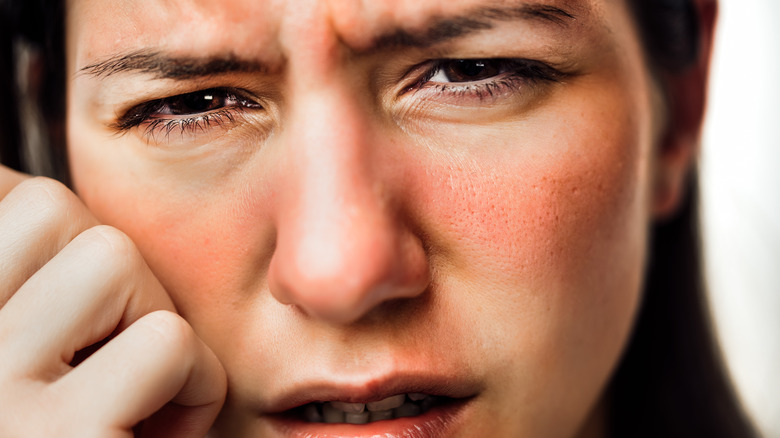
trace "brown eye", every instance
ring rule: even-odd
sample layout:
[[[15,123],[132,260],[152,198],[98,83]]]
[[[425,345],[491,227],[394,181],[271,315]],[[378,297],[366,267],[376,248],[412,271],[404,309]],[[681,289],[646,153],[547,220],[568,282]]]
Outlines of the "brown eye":
[[[257,110],[262,110],[263,106],[241,90],[226,88],[212,88],[168,97],[144,103],[132,108],[119,118],[115,126],[122,132],[150,121],[157,123],[163,123],[167,121],[173,121],[177,123],[188,123],[192,122],[203,123],[207,121],[223,117],[231,119],[234,112],[246,109]]]
[[[449,60],[443,61],[439,64],[437,73],[431,79],[432,82],[449,82],[451,83],[480,81],[494,77],[501,73],[501,66],[499,61],[493,60],[467,59],[462,59],[458,60]]]
[[[224,90],[214,89],[209,89],[181,95],[165,99],[169,115],[187,115],[206,112],[216,110],[232,104],[236,101],[235,97]]]

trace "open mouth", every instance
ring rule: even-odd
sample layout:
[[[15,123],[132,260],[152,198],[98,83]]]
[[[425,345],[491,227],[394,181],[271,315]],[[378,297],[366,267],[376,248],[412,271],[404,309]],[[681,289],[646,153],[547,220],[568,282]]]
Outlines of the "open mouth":
[[[418,416],[424,414],[434,407],[450,404],[456,401],[456,399],[440,396],[435,396],[422,393],[407,393],[394,395],[381,400],[363,403],[354,403],[338,401],[312,402],[288,411],[288,415],[298,420],[309,423],[348,424],[365,424],[379,421]]]
[[[398,372],[383,378],[368,381],[355,378],[349,380],[358,383],[344,384],[323,383],[314,379],[285,392],[271,403],[272,408],[263,417],[270,427],[268,436],[291,438],[440,438],[452,436],[466,424],[472,415],[479,395],[484,390],[479,382],[451,373],[430,374]]]

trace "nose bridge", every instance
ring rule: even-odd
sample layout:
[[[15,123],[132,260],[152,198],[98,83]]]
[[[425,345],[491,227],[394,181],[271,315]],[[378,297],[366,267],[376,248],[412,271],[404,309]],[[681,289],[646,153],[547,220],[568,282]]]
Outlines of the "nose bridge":
[[[301,93],[302,97],[293,102],[293,113],[290,117],[290,133],[287,146],[297,160],[301,188],[304,194],[309,193],[322,196],[345,206],[365,202],[378,201],[372,192],[376,185],[380,183],[373,175],[370,145],[371,130],[369,126],[370,122],[360,111],[356,102],[349,94],[349,90],[339,90],[332,85],[326,89],[307,93]],[[345,213],[344,209],[339,209],[339,213]]]
[[[347,264],[369,246],[375,250],[392,244],[392,230],[394,226],[387,203],[381,193],[381,182],[372,171],[369,134],[365,121],[348,98],[329,88],[328,91],[307,96],[294,117],[288,145],[294,158],[294,180],[288,200],[287,218],[283,221],[295,235],[289,238],[294,241],[296,256],[311,277],[326,277],[338,271],[347,271]]]
[[[363,108],[358,93],[345,82],[330,80],[319,86],[304,83],[292,93],[283,142],[288,161],[282,206],[278,213],[277,244],[269,274],[269,285],[274,296],[283,303],[295,305],[309,316],[345,324],[356,320],[384,301],[417,295],[427,286],[428,270],[422,247],[400,220],[381,177],[374,153],[379,146],[370,110]]]
[[[361,108],[355,92],[334,79],[324,81],[320,86],[307,84],[293,94],[288,119],[285,146],[293,161],[295,195],[291,198],[297,206],[293,211],[300,213],[307,211],[317,212],[318,220],[308,221],[310,226],[331,226],[335,223],[343,225],[350,223],[356,226],[372,215],[376,219],[385,218],[386,205],[381,192],[381,181],[373,170],[371,120]],[[297,213],[297,220],[308,219]]]

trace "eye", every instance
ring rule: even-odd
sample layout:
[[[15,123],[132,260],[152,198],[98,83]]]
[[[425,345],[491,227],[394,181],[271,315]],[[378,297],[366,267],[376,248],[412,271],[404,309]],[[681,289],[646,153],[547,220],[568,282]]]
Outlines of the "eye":
[[[475,103],[479,105],[519,99],[529,101],[544,88],[545,83],[559,82],[568,75],[544,62],[526,59],[498,58],[472,59],[444,59],[429,61],[418,66],[414,71],[419,72],[416,81],[403,90],[402,95],[414,95],[428,102],[446,101],[451,104],[468,106]]]
[[[399,118],[405,118],[412,122],[424,119],[431,119],[439,121],[456,121],[460,123],[474,123],[478,120],[485,121],[517,115],[531,108],[552,93],[563,89],[568,79],[578,74],[567,66],[559,66],[539,60],[524,58],[465,58],[452,58],[429,59],[413,66],[406,72],[397,92],[395,111]]]
[[[160,115],[184,116],[207,113],[229,107],[256,108],[262,108],[262,106],[236,90],[220,88],[213,88],[179,95],[170,97],[147,103],[138,107],[134,108],[143,112],[149,112],[147,116]]]
[[[440,61],[429,81],[441,83],[453,83],[474,82],[492,78],[502,73],[500,61],[494,60],[464,59],[446,60]]]
[[[187,115],[220,109],[231,104],[235,104],[237,100],[233,95],[229,94],[223,90],[211,89],[186,94],[167,99],[168,105],[160,109],[172,115]]]
[[[247,109],[262,110],[263,106],[248,96],[248,94],[239,90],[224,88],[212,88],[173,96],[148,102],[135,106],[119,117],[114,127],[121,132],[126,131],[138,126],[147,125],[147,132],[152,133],[159,128],[164,128],[168,134],[174,129],[179,128],[183,131],[190,129],[198,129],[203,130],[213,124],[220,124],[226,121],[234,121],[236,115]]]

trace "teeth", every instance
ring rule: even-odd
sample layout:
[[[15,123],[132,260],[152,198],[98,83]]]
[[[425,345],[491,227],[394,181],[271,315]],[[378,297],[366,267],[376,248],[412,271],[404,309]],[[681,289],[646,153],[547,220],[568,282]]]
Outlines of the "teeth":
[[[427,411],[434,405],[439,398],[420,393],[411,393],[395,395],[379,401],[367,403],[351,403],[336,401],[313,403],[306,405],[302,412],[303,419],[312,423],[333,423],[364,424],[376,421],[389,420],[394,418],[411,417],[419,415]]]
[[[393,410],[393,416],[396,418],[406,417],[410,417],[418,415],[422,413],[422,408],[416,404],[410,403],[404,403],[399,407]]]
[[[363,412],[357,413],[353,412],[345,413],[345,422],[351,424],[364,424],[369,422],[369,412]],[[370,414],[373,415],[373,413]]]
[[[394,418],[393,415],[393,410],[385,410],[381,411],[371,411],[370,414],[370,419],[373,423],[375,421],[388,420]]]
[[[366,406],[369,411],[380,411],[391,410],[400,406],[404,403],[406,397],[405,394],[401,394],[389,397],[380,401],[367,403]]]
[[[345,412],[342,411],[335,408],[329,403],[326,403],[322,406],[324,422],[327,423],[345,423]]]
[[[334,408],[340,410],[346,413],[360,413],[364,411],[365,407],[365,403],[349,403],[336,401],[327,402]]]

